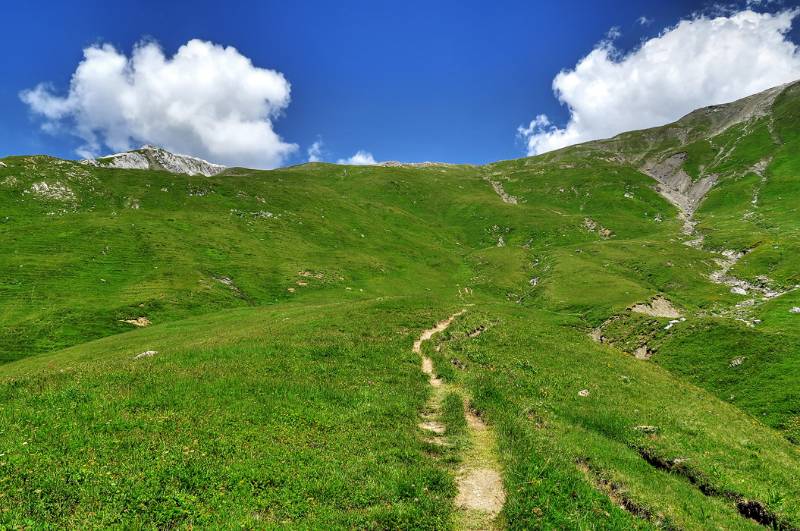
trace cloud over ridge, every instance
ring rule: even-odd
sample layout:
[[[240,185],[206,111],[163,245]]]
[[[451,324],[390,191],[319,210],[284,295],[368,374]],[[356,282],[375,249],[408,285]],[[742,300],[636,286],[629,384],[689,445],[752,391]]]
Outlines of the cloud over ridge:
[[[625,55],[614,46],[613,37],[602,41],[572,69],[560,72],[553,81],[553,89],[560,102],[568,107],[570,118],[563,128],[552,124],[547,115],[538,115],[526,126],[518,127],[518,134],[525,142],[528,155],[535,155],[578,143],[613,136],[622,132],[667,124],[700,107],[732,101],[800,78],[800,50],[787,36],[800,9],[788,10],[775,13],[758,13],[749,9],[713,18],[700,16],[679,22]]]
[[[336,164],[345,165],[373,165],[378,164],[371,153],[367,151],[363,150],[358,150],[355,154],[348,158],[344,159],[338,159]]]
[[[322,140],[318,138],[307,150],[308,162],[323,162],[323,148],[324,144]]]
[[[280,72],[254,66],[251,60],[234,49],[194,38],[178,49],[174,56],[167,58],[157,42],[147,41],[137,44],[129,58],[109,44],[88,46],[72,77],[68,94],[58,96],[48,84],[41,84],[19,95],[34,113],[44,116],[46,129],[54,131],[65,129],[85,141],[77,153],[85,157],[97,156],[105,150],[124,151],[143,143],[156,144],[172,151],[194,155],[222,164],[266,168],[278,166],[298,148],[295,144],[284,142],[274,130],[273,121],[290,103],[291,85]]]

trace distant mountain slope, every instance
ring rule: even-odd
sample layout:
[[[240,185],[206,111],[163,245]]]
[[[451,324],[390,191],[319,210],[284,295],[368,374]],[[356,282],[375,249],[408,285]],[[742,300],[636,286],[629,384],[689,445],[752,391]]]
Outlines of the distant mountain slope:
[[[210,176],[220,173],[228,168],[221,165],[215,164],[196,157],[174,154],[162,148],[150,145],[145,145],[136,150],[120,153],[94,159],[88,159],[81,162],[90,165],[126,169],[138,169],[163,170],[173,173]]]
[[[652,188],[670,202],[675,208],[659,208],[646,213],[655,223],[663,223],[675,216],[681,227],[669,237],[685,245],[665,253],[662,239],[653,232],[641,245],[651,248],[646,257],[634,250],[629,256],[608,256],[602,269],[588,273],[586,260],[576,269],[572,265],[557,283],[559,296],[565,308],[571,308],[562,286],[576,275],[587,274],[598,283],[608,276],[608,268],[623,269],[626,261],[655,281],[658,290],[697,308],[693,316],[701,319],[691,326],[676,324],[667,332],[658,329],[660,322],[625,313],[600,315],[595,335],[632,353],[636,351],[705,387],[788,432],[794,441],[800,442],[800,388],[791,379],[800,372],[800,350],[797,333],[800,298],[800,221],[796,205],[800,203],[800,83],[792,83],[725,105],[696,110],[675,123],[658,128],[625,133],[614,138],[575,146],[538,157],[492,164],[488,167],[508,192],[529,202],[547,202],[541,197],[558,175],[574,174],[571,185],[558,190],[584,196],[583,209],[596,225],[614,229],[619,225],[609,196],[605,205],[594,202],[589,184],[596,181],[592,174],[615,167],[636,169],[652,178]],[[689,291],[686,281],[675,277],[675,269],[686,258],[693,269],[728,293],[723,296]],[[606,181],[605,186],[612,194],[623,193],[633,208],[640,195],[628,186],[624,191]],[[610,296],[606,294],[586,311],[595,309]],[[585,301],[599,286],[584,291]],[[644,265],[655,261],[658,267]]]

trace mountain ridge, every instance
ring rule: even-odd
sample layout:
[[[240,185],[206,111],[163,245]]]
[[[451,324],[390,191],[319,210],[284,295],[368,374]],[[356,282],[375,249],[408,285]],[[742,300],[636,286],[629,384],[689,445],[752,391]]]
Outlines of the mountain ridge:
[[[225,171],[228,167],[218,164],[209,162],[198,157],[173,153],[161,147],[145,144],[138,149],[100,157],[93,159],[85,159],[79,162],[84,164],[96,166],[104,166],[121,169],[138,169],[151,170],[162,169],[169,172],[190,175],[203,175],[209,177]]]

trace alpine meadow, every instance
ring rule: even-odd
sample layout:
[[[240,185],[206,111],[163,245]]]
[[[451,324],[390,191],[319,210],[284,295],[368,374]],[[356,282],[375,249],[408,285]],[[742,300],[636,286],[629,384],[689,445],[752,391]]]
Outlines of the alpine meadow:
[[[219,166],[152,147],[80,163],[44,156],[11,156],[0,160],[0,518],[0,528],[318,528],[799,529],[800,518],[800,82],[696,111],[673,123],[530,157],[480,165],[386,163],[358,166],[313,162],[268,171]]]

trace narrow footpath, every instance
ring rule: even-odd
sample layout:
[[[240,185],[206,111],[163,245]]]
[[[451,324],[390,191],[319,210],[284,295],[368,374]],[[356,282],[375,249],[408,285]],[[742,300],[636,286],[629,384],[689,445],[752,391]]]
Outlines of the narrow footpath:
[[[495,529],[499,527],[496,519],[505,502],[505,493],[497,453],[496,441],[492,429],[471,409],[466,393],[455,385],[445,383],[436,376],[432,359],[423,353],[422,344],[449,327],[453,320],[466,311],[462,310],[421,333],[419,339],[414,342],[413,351],[421,357],[421,370],[428,376],[433,392],[419,426],[431,435],[430,441],[439,445],[449,445],[447,438],[447,428],[440,420],[442,402],[449,393],[455,392],[461,396],[468,428],[469,446],[464,452],[456,476],[458,493],[455,499],[456,511],[455,525],[459,529]]]

